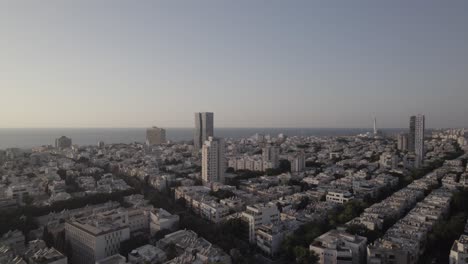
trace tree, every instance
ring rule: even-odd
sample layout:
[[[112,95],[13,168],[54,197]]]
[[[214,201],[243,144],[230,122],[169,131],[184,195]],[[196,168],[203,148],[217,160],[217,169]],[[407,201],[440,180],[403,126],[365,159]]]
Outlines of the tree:
[[[34,200],[32,197],[30,197],[28,193],[25,193],[22,198],[23,203],[27,205],[28,206],[32,204]]]
[[[54,239],[52,235],[48,230],[47,224],[43,229],[43,233],[42,238],[48,247],[53,247],[54,245]]]
[[[176,245],[174,243],[170,243],[167,247],[166,251],[167,255],[167,259],[170,260],[175,258],[176,256],[177,258],[177,252]]]
[[[303,197],[298,205],[297,204],[296,210],[302,210],[306,208],[309,203],[309,197]]]
[[[133,237],[125,241],[121,242],[120,247],[119,253],[123,256],[127,256],[133,249],[140,247],[147,244],[149,242],[147,238],[141,235],[139,236]]]
[[[299,264],[314,264],[318,263],[318,259],[317,255],[306,248],[304,247],[298,246],[294,248],[295,260],[296,263]]]
[[[63,169],[59,169],[57,172],[57,173],[60,177],[63,181],[64,180],[66,179],[66,174],[67,176],[66,170]]]
[[[289,160],[281,159],[283,160],[279,160],[279,170],[282,172],[280,173],[290,172],[291,170],[291,164]]]

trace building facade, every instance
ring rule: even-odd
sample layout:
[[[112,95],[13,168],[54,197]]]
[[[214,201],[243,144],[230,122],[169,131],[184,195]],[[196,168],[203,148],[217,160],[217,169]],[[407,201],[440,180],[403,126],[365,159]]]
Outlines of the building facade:
[[[151,127],[153,128],[148,128],[146,132],[146,140],[147,144],[151,146],[154,145],[158,145],[166,143],[166,133],[165,129],[156,127]]]
[[[400,133],[402,134],[398,134],[397,139],[397,149],[401,151],[407,151],[409,146],[409,135],[406,133]]]
[[[71,148],[72,144],[72,139],[64,136],[61,137],[56,139],[55,142],[55,147],[58,149],[63,150],[61,149]]]
[[[340,264],[344,263],[351,264],[358,264],[365,263],[366,259],[366,250],[367,238],[356,235],[352,235],[340,230],[332,230],[316,238],[310,246],[310,250],[318,255],[320,264]]]
[[[210,137],[205,142],[202,149],[202,180],[205,184],[213,182],[224,182],[225,162],[224,158],[225,146],[224,140],[219,138]]]
[[[203,112],[201,113],[195,113],[195,119],[194,142],[194,150],[198,150],[202,148],[203,144],[209,137],[213,137],[214,135],[214,114],[211,112]]]
[[[256,231],[261,225],[265,225],[278,222],[280,218],[280,214],[276,205],[272,203],[266,204],[258,204],[250,206],[247,206],[247,210],[242,213],[242,219],[248,223],[249,231],[249,240],[252,244],[256,242]]]
[[[130,229],[128,225],[128,217],[121,218],[121,215],[110,215],[109,211],[101,214],[87,218],[70,220],[65,223],[65,235],[66,241],[71,250],[71,260],[73,264],[83,264],[94,263],[107,257],[118,254],[121,242],[130,239]]]
[[[264,163],[272,164],[270,166],[273,168],[278,168],[279,164],[279,147],[275,146],[266,146],[262,151],[262,159]]]
[[[410,121],[409,147],[409,151],[414,153],[416,156],[416,162],[415,166],[418,167],[422,166],[424,158],[424,148],[425,126],[425,115],[418,115],[416,116],[411,116]]]

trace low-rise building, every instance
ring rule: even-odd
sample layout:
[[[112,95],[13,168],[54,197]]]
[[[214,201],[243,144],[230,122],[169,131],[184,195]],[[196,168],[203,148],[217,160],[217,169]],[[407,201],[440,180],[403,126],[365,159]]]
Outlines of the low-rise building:
[[[128,223],[128,214],[125,219],[125,215],[116,215],[112,210],[88,217],[77,219],[71,219],[65,223],[65,237],[71,248],[72,254],[71,260],[73,264],[86,264],[93,263],[100,260],[118,253],[122,242],[130,238],[130,229]]]
[[[256,237],[256,230],[262,225],[264,225],[278,222],[280,218],[279,217],[279,213],[278,209],[276,205],[272,203],[266,204],[259,204],[248,206],[246,210],[242,214],[242,219],[248,223],[249,229],[249,240],[251,243],[255,243]]]
[[[367,238],[356,235],[352,235],[343,231],[334,229],[328,232],[315,239],[310,246],[310,250],[319,256],[319,264],[339,264],[343,263],[358,264],[365,263],[366,257],[366,250]]]
[[[468,264],[468,235],[461,235],[459,239],[454,241],[454,242],[451,249],[449,257],[449,263],[452,264]]]
[[[143,246],[142,246],[131,251],[128,255],[128,262],[132,264],[154,264],[163,263],[167,258],[166,253],[162,250],[154,246],[148,244]]]
[[[179,216],[177,215],[173,215],[161,208],[157,209],[155,209],[151,210],[149,214],[150,232],[152,236],[156,234],[158,232],[162,230],[174,230],[178,227],[179,221]]]
[[[26,248],[25,247],[25,237],[21,231],[17,230],[13,230],[6,233],[0,238],[0,245],[4,245],[12,249],[15,254],[19,255],[23,254]]]
[[[326,197],[326,201],[342,204],[343,204],[354,199],[353,195],[349,192],[343,191],[331,191],[327,193]]]

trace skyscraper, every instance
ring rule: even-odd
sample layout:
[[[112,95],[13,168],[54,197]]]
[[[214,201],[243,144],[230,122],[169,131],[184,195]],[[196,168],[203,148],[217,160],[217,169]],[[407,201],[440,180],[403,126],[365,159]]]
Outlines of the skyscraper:
[[[64,136],[60,136],[62,137],[56,139],[55,142],[55,147],[58,149],[62,150],[67,148],[71,148],[72,144],[72,139]]]
[[[376,117],[374,117],[373,130],[374,135],[377,135],[378,131],[377,130]]]
[[[207,141],[203,144],[202,151],[202,180],[204,184],[215,182],[219,182],[223,183],[224,181],[225,163],[224,158],[225,144],[223,139],[219,138],[215,138],[210,136]]]
[[[205,141],[210,137],[214,137],[214,114],[211,112],[203,112],[201,113],[195,113],[195,121],[194,142],[194,146],[195,150],[199,150],[202,146]]]
[[[146,132],[146,141],[148,145],[157,145],[161,144],[166,143],[166,133],[165,129],[156,127],[151,127],[153,128],[148,128]]]
[[[397,137],[397,149],[401,151],[405,151],[408,150],[408,141],[409,137],[407,133],[399,133]]]
[[[409,147],[409,151],[414,153],[416,156],[416,167],[420,167],[423,163],[424,155],[424,144],[425,120],[425,116],[420,114],[416,116],[411,116],[410,120],[410,124]]]
[[[273,146],[269,145],[271,146],[267,146],[262,149],[262,158],[264,163],[268,163],[270,164],[266,167],[277,168],[278,168],[279,164],[279,149],[277,146]]]
[[[409,131],[408,144],[408,151],[414,153],[415,151],[415,140],[416,122],[416,116],[411,116],[410,119]]]

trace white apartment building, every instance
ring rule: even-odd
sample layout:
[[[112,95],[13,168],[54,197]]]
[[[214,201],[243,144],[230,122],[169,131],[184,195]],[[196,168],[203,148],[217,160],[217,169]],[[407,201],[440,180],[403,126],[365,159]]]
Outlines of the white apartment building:
[[[31,183],[22,183],[20,184],[13,184],[8,187],[5,192],[6,197],[15,199],[19,202],[22,202],[25,195],[29,195],[31,197],[43,195],[45,194],[45,192],[37,186],[35,186]]]
[[[179,216],[177,215],[173,215],[161,208],[159,209],[153,209],[149,214],[150,232],[152,236],[161,230],[173,230],[177,228],[179,221]]]
[[[347,192],[331,191],[329,191],[326,196],[326,201],[342,204],[343,204],[353,199],[355,199],[354,198],[351,193]]]
[[[295,220],[289,220],[285,221],[281,221],[276,223],[272,223],[267,225],[261,225],[256,231],[256,243],[259,248],[264,252],[270,256],[276,256],[279,251],[280,251],[282,243],[285,237],[291,234],[299,228],[300,224]]]
[[[358,264],[365,263],[366,259],[366,250],[367,238],[356,235],[352,235],[336,229],[328,232],[315,239],[310,246],[309,249],[318,255],[320,264]]]
[[[242,219],[248,223],[249,229],[249,241],[254,244],[256,240],[256,231],[261,225],[265,225],[278,222],[280,218],[280,214],[278,210],[276,205],[272,203],[266,204],[258,204],[250,206],[247,206],[247,210],[242,213]]]
[[[139,208],[128,208],[127,211],[128,217],[128,221],[131,235],[133,236],[138,234],[145,233],[149,230],[149,219],[148,214],[145,209]]]
[[[468,236],[466,235],[461,235],[459,239],[454,241],[453,245],[452,246],[449,257],[449,263],[452,264],[468,264]]]
[[[71,259],[73,264],[87,264],[95,262],[118,253],[122,242],[130,238],[130,230],[128,220],[128,216],[124,218],[122,214],[116,214],[113,210],[88,217],[77,219],[71,219],[65,223],[65,237],[67,242],[71,247],[72,254]]]
[[[203,201],[200,205],[200,214],[203,218],[208,220],[214,223],[220,223],[220,222],[224,221],[225,217],[229,215],[229,207],[226,206],[215,201]]]
[[[213,182],[224,182],[225,162],[224,158],[225,146],[224,140],[219,138],[210,137],[205,142],[202,148],[202,179],[205,184]]]

